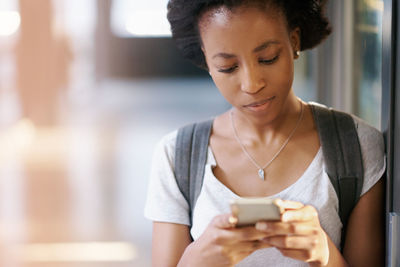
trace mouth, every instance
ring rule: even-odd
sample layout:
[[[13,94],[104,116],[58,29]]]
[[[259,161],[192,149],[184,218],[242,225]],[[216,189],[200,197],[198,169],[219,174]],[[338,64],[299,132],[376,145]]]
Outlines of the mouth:
[[[248,108],[255,108],[260,107],[264,105],[269,102],[275,98],[275,96],[273,96],[267,99],[251,103],[243,106],[243,107]]]

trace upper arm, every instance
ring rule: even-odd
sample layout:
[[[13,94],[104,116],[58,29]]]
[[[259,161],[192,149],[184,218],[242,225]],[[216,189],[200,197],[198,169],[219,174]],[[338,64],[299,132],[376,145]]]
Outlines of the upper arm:
[[[384,206],[384,180],[382,177],[369,191],[362,196],[353,210],[349,219],[347,227],[347,231],[343,253],[344,257],[350,266],[383,266],[384,264],[385,243]]]
[[[188,225],[169,223],[157,222],[153,222],[152,252],[152,266],[177,266],[178,263],[184,251],[188,245],[192,242]]]

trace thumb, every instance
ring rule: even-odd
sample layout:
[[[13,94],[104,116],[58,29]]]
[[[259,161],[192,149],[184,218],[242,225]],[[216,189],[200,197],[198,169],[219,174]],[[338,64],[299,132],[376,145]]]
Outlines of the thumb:
[[[212,219],[212,223],[215,227],[223,229],[229,228],[233,228],[236,226],[238,219],[237,221],[237,217],[236,217],[230,213],[226,213],[228,214],[223,214],[215,216],[213,220]]]

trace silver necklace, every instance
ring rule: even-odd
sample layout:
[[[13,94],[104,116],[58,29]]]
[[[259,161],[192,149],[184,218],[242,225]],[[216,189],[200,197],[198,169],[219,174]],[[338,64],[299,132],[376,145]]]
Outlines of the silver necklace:
[[[249,159],[257,168],[259,177],[263,180],[265,180],[265,174],[264,169],[266,169],[281,152],[285,147],[288,143],[291,138],[294,134],[300,124],[301,121],[303,116],[303,105],[300,100],[301,108],[301,110],[298,121],[297,121],[296,125],[291,132],[288,137],[277,152],[274,155],[264,166],[260,166],[255,160],[249,153],[241,141],[237,133],[237,131],[235,127],[233,116],[233,110],[230,111],[230,113],[231,123],[235,138],[242,150]]]

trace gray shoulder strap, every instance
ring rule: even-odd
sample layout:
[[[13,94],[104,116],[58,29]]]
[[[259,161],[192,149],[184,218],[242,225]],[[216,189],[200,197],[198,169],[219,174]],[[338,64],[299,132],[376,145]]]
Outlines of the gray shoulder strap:
[[[179,188],[189,205],[190,217],[190,223],[192,223],[192,211],[194,207],[202,186],[204,173],[204,168],[207,158],[209,139],[212,127],[213,120],[209,120],[204,122],[188,125],[179,129],[177,135],[175,151],[175,177]]]
[[[336,191],[339,201],[339,214],[345,231],[348,219],[360,196],[363,184],[363,167],[361,151],[356,127],[353,118],[348,114],[321,106],[316,104],[310,104],[319,135],[325,161],[326,171]]]

